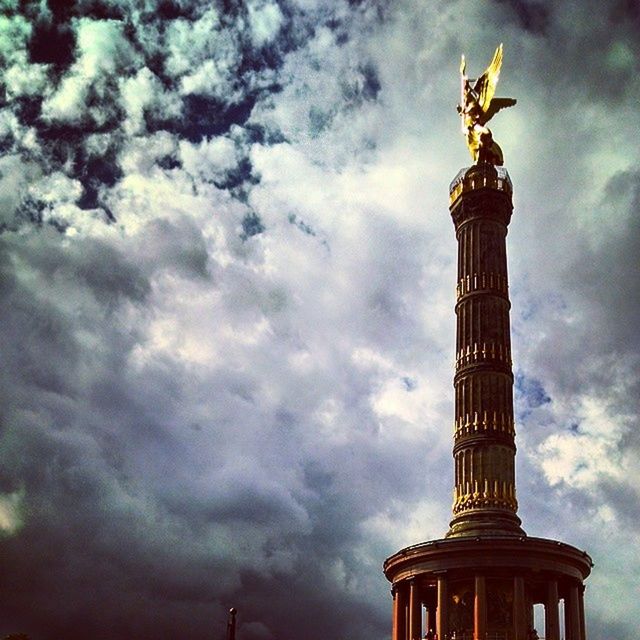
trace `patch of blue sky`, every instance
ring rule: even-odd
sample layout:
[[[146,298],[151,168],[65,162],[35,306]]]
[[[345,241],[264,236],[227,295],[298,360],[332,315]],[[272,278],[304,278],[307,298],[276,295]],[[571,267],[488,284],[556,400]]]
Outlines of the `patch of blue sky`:
[[[514,385],[516,405],[519,419],[525,419],[535,409],[546,404],[551,403],[552,399],[547,393],[542,384],[538,379],[526,376],[523,372],[518,371],[515,376]]]
[[[403,376],[401,379],[405,389],[408,392],[414,391],[417,387],[417,380],[413,378],[407,376]]]

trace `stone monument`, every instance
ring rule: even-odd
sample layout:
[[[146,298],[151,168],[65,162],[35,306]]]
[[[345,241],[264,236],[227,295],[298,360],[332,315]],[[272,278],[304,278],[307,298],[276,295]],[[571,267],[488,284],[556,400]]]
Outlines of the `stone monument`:
[[[537,603],[544,606],[544,640],[586,640],[583,585],[593,566],[588,554],[562,542],[527,536],[517,515],[515,472],[515,439],[506,244],[507,229],[512,213],[512,183],[503,163],[503,155],[486,124],[499,109],[515,104],[515,99],[494,97],[502,61],[502,44],[484,74],[474,81],[467,78],[464,56],[461,65],[461,103],[458,108],[466,141],[475,164],[460,171],[451,184],[449,205],[458,244],[458,272],[455,310],[457,321],[454,385],[455,392],[453,516],[445,538],[420,543],[400,550],[384,562],[384,574],[392,584],[393,606],[392,640],[418,640],[423,637],[450,640],[532,640],[538,637],[534,625],[533,608]],[[560,628],[559,601],[563,600],[564,630]]]

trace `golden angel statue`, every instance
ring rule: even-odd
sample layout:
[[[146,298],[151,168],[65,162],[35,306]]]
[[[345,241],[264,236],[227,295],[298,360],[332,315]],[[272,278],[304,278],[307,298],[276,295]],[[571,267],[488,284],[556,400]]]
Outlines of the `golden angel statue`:
[[[510,98],[498,98],[494,97],[503,57],[503,45],[499,44],[491,62],[483,74],[475,80],[469,79],[466,74],[466,62],[463,54],[460,67],[461,79],[461,104],[457,105],[457,110],[461,117],[463,133],[466,137],[468,148],[475,163],[490,163],[496,165],[503,165],[503,155],[499,146],[493,139],[492,134],[486,124],[499,110],[516,104],[516,99]]]

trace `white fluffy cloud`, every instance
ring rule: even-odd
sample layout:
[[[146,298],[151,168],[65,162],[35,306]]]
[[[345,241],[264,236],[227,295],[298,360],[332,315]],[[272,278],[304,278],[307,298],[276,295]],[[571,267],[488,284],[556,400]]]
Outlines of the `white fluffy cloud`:
[[[165,90],[158,79],[147,67],[140,68],[135,76],[120,79],[121,100],[128,117],[124,127],[128,135],[140,133],[144,128],[144,119],[145,111],[161,114],[166,118],[179,117],[181,108],[177,96]]]
[[[283,15],[277,3],[267,2],[260,0],[248,3],[248,10],[249,22],[251,29],[251,37],[255,46],[259,47],[273,40],[276,36],[283,23]]]
[[[64,77],[59,87],[43,104],[43,115],[46,119],[65,121],[77,121],[86,115],[88,91],[93,87],[99,94],[106,92],[103,82],[106,78],[129,64],[135,56],[133,49],[123,33],[123,26],[120,22],[112,20],[93,20],[82,17],[75,25],[77,58],[69,73]],[[99,110],[91,109],[94,116]]]

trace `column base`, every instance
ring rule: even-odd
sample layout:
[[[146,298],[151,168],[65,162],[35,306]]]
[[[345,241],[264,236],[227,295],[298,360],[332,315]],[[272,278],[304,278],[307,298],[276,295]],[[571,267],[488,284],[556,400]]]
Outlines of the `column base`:
[[[513,513],[498,509],[493,510],[484,508],[476,510],[469,510],[453,518],[450,523],[450,528],[444,538],[475,536],[511,536],[520,537],[527,535],[521,527],[521,519]]]
[[[558,640],[558,623],[552,620],[559,597],[573,603],[565,609],[575,612],[572,630],[580,629],[580,640],[584,640],[582,612],[579,599],[581,585],[590,573],[592,564],[588,554],[562,542],[533,537],[508,535],[496,536],[487,535],[453,537],[425,542],[402,549],[385,561],[384,574],[399,592],[408,595],[412,580],[428,606],[435,608],[437,631],[443,640],[447,632],[463,632],[469,634],[475,626],[481,634],[483,630],[491,634],[507,630],[512,640],[525,640],[533,622],[532,610],[535,604],[544,604],[547,609],[550,627],[547,640]],[[467,595],[473,588],[474,575],[486,579],[485,598],[491,605],[484,618],[482,602],[478,602],[478,624],[474,625],[474,607]],[[476,580],[476,594],[481,591]],[[407,640],[406,634],[398,636],[403,640]]]

